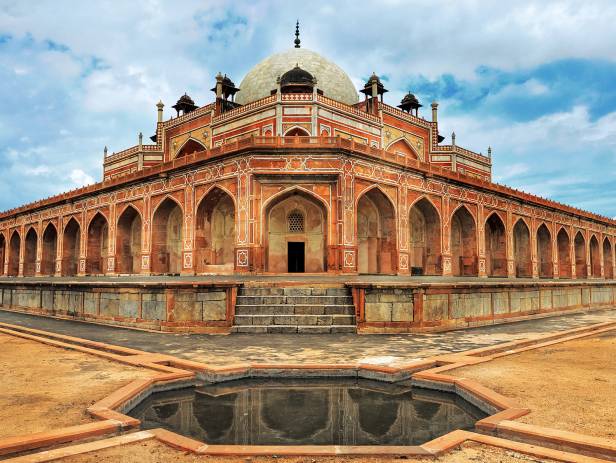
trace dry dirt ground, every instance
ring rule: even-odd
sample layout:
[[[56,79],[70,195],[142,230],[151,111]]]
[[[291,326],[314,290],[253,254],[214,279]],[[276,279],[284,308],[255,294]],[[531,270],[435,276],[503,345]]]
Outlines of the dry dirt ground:
[[[505,396],[516,400],[520,405],[533,411],[517,421],[611,439],[616,439],[616,331],[610,331],[600,335],[562,343],[501,358],[485,363],[454,370],[449,374],[473,379]]]
[[[317,457],[270,458],[262,457],[213,457],[192,455],[178,451],[154,441],[147,441],[122,447],[116,447],[62,459],[58,462],[65,463],[191,463],[197,462],[210,463],[356,463],[392,463],[411,462],[466,463],[524,463],[535,462],[550,463],[554,460],[546,460],[501,449],[472,443],[464,444],[461,449],[453,451],[439,458],[378,458],[333,457],[329,458]]]
[[[10,335],[0,334],[0,369],[3,373],[0,382],[0,438],[28,434],[80,424],[92,421],[85,411],[87,407],[133,380],[153,375],[147,370],[134,368],[83,353],[50,346]]]

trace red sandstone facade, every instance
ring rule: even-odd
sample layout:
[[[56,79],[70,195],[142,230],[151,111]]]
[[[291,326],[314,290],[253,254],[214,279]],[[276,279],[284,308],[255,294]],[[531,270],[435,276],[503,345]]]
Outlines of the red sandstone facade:
[[[342,103],[319,90],[318,80],[310,90],[285,91],[280,82],[272,82],[272,94],[240,106],[227,98],[239,89],[218,76],[215,102],[163,120],[160,102],[154,145],[139,145],[104,157],[104,181],[0,214],[0,273],[5,276],[70,276],[74,275],[284,273],[288,272],[369,274],[489,276],[547,278],[613,278],[615,270],[616,221],[491,183],[491,158],[456,146],[440,144],[436,103],[432,104],[431,121],[385,104],[375,82],[365,85],[366,100],[355,104]]]

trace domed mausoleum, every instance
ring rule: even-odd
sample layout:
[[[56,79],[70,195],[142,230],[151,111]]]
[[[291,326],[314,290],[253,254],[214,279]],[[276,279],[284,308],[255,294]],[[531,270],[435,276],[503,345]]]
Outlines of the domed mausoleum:
[[[152,144],[146,144],[140,132],[136,145],[111,153],[104,149],[102,182],[2,212],[0,221],[0,302],[14,308],[172,330],[273,332],[407,331],[490,322],[501,319],[616,302],[613,281],[615,266],[616,221],[491,182],[492,149],[482,153],[461,147],[453,133],[448,144],[439,130],[438,103],[432,102],[426,115],[419,97],[409,91],[401,101],[388,101],[388,90],[378,75],[365,68],[366,83],[357,90],[343,69],[317,53],[301,47],[297,30],[293,49],[272,55],[254,66],[236,87],[231,75],[213,75],[212,102],[197,102],[184,93],[165,117],[163,101],[157,102]],[[288,278],[332,287],[308,288],[301,297],[275,285]],[[488,278],[506,278],[509,285],[497,287]]]

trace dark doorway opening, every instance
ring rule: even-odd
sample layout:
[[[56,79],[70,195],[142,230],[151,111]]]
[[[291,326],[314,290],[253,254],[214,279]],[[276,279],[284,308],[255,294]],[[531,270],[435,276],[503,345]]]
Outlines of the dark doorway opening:
[[[305,242],[288,242],[288,272],[293,273],[303,273],[305,266]]]

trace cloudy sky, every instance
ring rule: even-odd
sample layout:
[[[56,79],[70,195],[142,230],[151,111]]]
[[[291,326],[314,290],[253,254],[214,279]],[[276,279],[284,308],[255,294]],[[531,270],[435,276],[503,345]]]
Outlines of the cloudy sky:
[[[0,0],[0,211],[101,179],[103,146],[114,152],[136,144],[139,131],[148,136],[154,132],[158,99],[167,103],[166,116],[171,115],[170,107],[185,90],[200,105],[211,101],[214,76],[219,70],[231,76],[237,84],[253,65],[272,53],[292,46],[295,19],[301,21],[302,45],[323,54],[344,68],[358,87],[374,71],[383,77],[389,90],[385,101],[395,105],[407,90],[413,91],[428,108],[431,101],[438,100],[440,132],[449,135],[455,129],[458,144],[483,153],[492,145],[494,181],[615,218],[616,212],[616,1],[598,1],[398,1],[394,0],[325,2],[251,1],[164,1],[148,0],[83,2],[57,0],[32,2]]]

